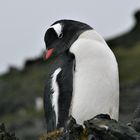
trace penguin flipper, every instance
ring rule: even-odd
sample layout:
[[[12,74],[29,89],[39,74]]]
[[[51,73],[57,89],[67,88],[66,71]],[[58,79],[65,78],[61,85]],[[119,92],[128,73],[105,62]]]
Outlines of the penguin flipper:
[[[51,98],[50,95],[51,97],[52,91],[51,90],[47,91],[49,90],[47,89],[51,89],[46,86],[45,88],[44,95],[44,106],[45,116],[47,127],[46,125],[47,129],[47,133],[51,132],[55,130],[56,130],[56,117],[52,104],[50,98]]]
[[[64,127],[65,123],[67,120],[69,116],[71,103],[72,98],[73,86],[73,61],[68,62],[64,67],[63,67],[61,72],[59,74],[57,78],[57,80],[59,87],[59,92],[60,96],[59,94],[58,105],[59,110],[58,113],[59,111],[58,124],[58,128]]]

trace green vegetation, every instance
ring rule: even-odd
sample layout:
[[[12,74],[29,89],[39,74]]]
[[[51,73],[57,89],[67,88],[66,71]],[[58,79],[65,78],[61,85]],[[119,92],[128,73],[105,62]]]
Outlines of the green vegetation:
[[[126,84],[131,82],[132,83],[139,81],[140,81],[140,43],[138,43],[138,44],[130,48],[124,47],[120,47],[116,48],[113,50],[116,56],[119,66],[120,74],[120,78],[121,84]]]

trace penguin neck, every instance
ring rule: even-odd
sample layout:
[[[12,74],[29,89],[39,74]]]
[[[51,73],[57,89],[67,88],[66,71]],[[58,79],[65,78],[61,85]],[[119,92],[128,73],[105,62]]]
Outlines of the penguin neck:
[[[102,36],[93,29],[94,30],[88,30],[84,32],[80,35],[78,39],[86,39],[96,41],[103,43],[107,44],[106,43],[104,40]]]

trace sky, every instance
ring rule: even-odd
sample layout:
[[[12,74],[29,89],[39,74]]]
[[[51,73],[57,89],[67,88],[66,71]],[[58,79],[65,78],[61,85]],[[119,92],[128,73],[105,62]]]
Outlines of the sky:
[[[50,25],[57,20],[64,19],[71,19],[81,21],[87,23],[100,33],[105,39],[116,36],[130,29],[134,24],[134,20],[133,15],[136,10],[140,9],[140,0],[84,0],[86,1],[78,0],[68,0],[70,1],[64,0],[0,0],[0,74],[5,73],[10,66],[15,66],[19,68],[22,68],[26,59],[35,58],[41,55],[44,50],[45,50],[44,37],[45,32]]]

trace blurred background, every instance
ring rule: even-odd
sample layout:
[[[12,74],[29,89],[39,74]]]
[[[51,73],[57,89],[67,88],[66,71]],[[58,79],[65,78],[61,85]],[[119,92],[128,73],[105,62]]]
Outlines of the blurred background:
[[[132,119],[134,110],[140,103],[140,0],[119,0],[115,1],[109,0],[104,1],[100,0],[90,0],[82,1],[78,0],[64,1],[66,0],[55,1],[53,0],[49,1],[42,0],[38,1],[30,0],[14,0],[10,1],[6,0],[0,0],[0,123],[4,122],[9,130],[15,131],[17,136],[21,139],[32,140],[36,139],[41,133],[45,132],[45,125],[42,100],[45,82],[46,80],[49,63],[43,61],[42,56],[45,49],[44,38],[44,34],[47,28],[55,21],[61,19],[72,19],[84,22],[90,25],[100,33],[104,37],[116,56],[119,65],[120,77],[120,121],[128,122]]]

